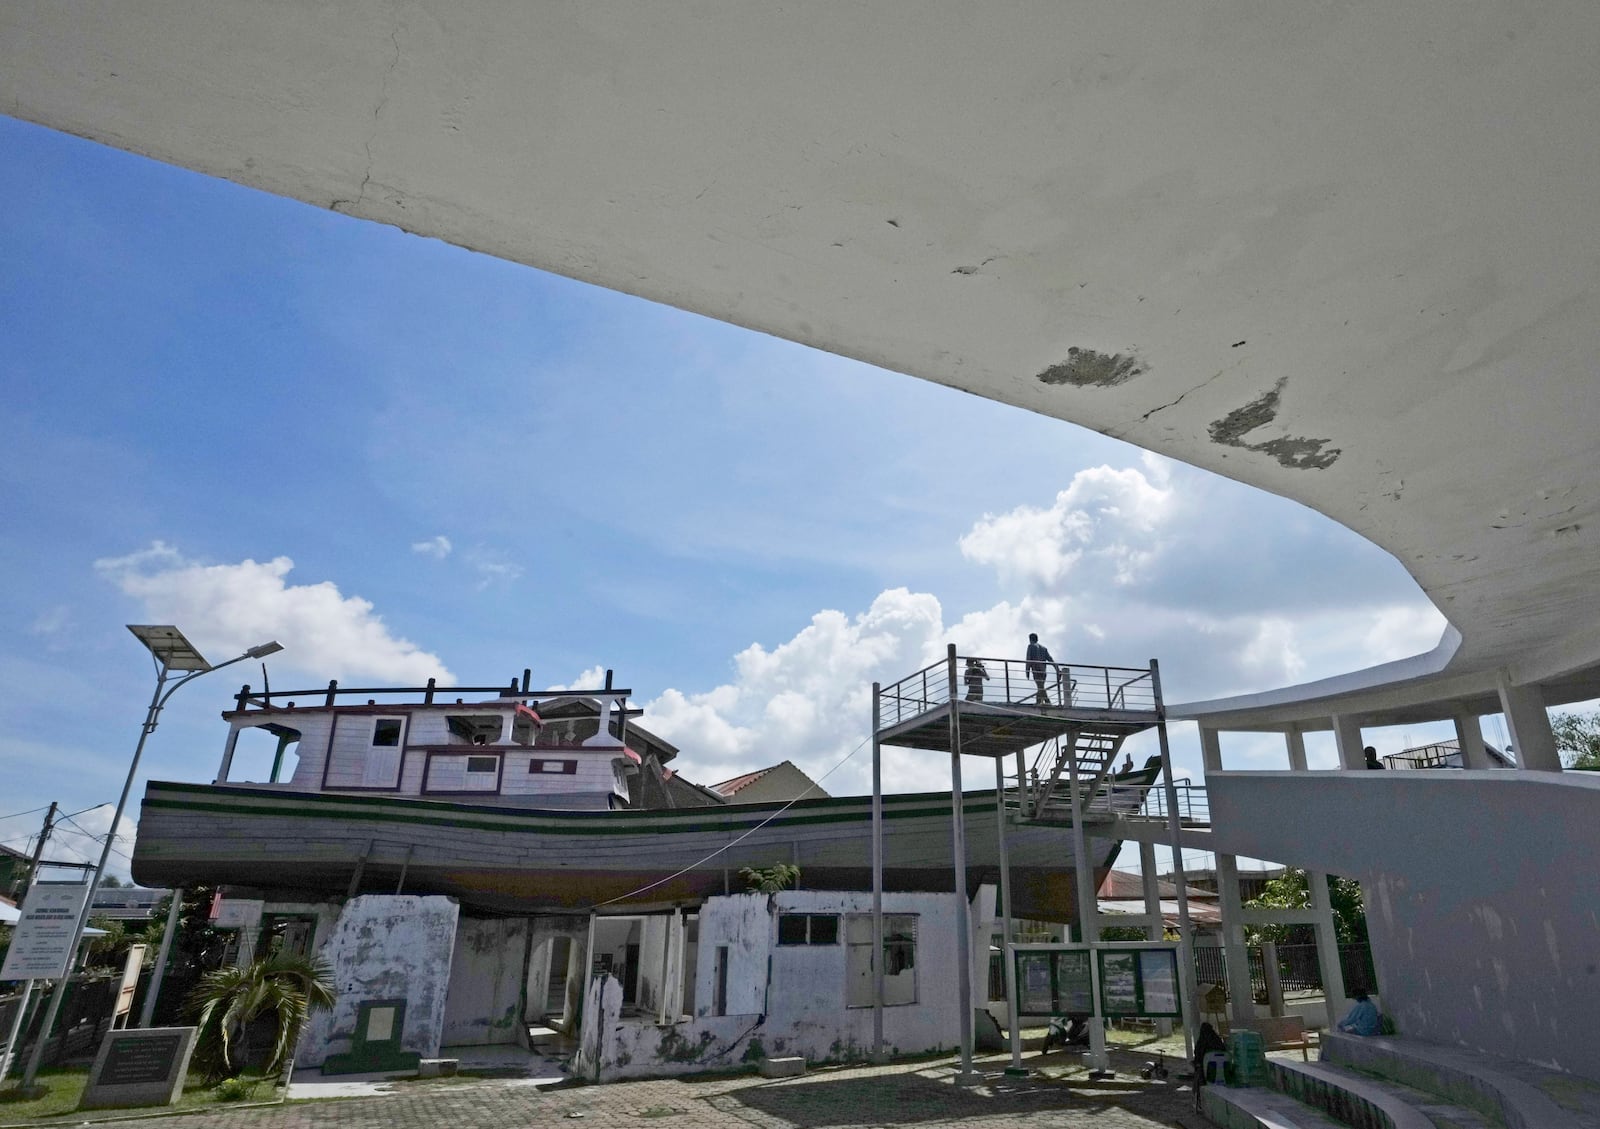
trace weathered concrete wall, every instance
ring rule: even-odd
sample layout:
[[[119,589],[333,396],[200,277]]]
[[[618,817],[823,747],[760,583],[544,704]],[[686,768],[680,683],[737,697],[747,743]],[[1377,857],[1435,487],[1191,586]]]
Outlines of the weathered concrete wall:
[[[528,957],[529,929],[527,918],[462,918],[458,925],[443,1020],[443,1046],[510,1044],[519,1043],[525,970]]]
[[[794,891],[771,896],[748,894],[709,899],[700,909],[695,1018],[676,1022],[620,1018],[620,987],[616,991],[617,1009],[597,1013],[611,997],[592,985],[583,1018],[587,1077],[603,1081],[724,1069],[769,1056],[798,1055],[817,1062],[862,1057],[871,1049],[873,1009],[847,1006],[847,951],[844,915],[871,913],[870,893]],[[884,1010],[886,1044],[896,1053],[913,1053],[957,1045],[959,1034],[957,929],[973,929],[974,921],[951,894],[886,894],[885,913],[917,915],[917,1002]],[[827,945],[776,945],[777,916],[781,913],[839,914],[839,943]],[[729,949],[728,1008],[724,1016],[711,1015],[717,947]]]
[[[382,999],[404,999],[407,1003],[401,1047],[430,1058],[437,1055],[441,1040],[445,1004],[457,928],[458,908],[454,900],[443,896],[367,895],[347,900],[321,953],[333,968],[337,998],[333,1011],[312,1016],[300,1040],[297,1061],[306,1066],[319,1066],[329,1054],[348,1052],[361,1002]]]
[[[700,909],[695,1000],[695,1017],[712,1017],[715,1010],[716,964],[719,947],[727,947],[726,999],[724,1011],[725,1015],[757,1015],[766,1011],[767,961],[774,937],[769,897],[761,894],[738,894],[708,900]]]
[[[1374,961],[1386,1007],[1402,1033],[1528,1060],[1600,1079],[1600,916],[1600,779],[1576,773],[1444,771],[1433,772],[1210,773],[1207,780],[1216,849],[1356,877],[1363,882]]]

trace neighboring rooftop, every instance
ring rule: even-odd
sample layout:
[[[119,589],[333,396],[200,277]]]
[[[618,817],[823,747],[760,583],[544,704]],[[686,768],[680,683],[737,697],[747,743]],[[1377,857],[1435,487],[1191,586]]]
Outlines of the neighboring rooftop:
[[[777,764],[712,785],[710,789],[733,803],[754,803],[776,801],[787,801],[802,798],[827,798],[830,794],[824,790],[803,771],[787,759]]]

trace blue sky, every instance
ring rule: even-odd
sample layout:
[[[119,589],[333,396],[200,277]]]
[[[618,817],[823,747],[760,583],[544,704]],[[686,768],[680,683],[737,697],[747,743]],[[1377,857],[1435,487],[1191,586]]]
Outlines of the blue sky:
[[[609,666],[684,753],[679,766],[706,783],[789,756],[818,776],[864,736],[866,686],[913,672],[945,643],[1010,656],[1038,629],[1060,659],[1115,665],[1162,659],[1170,701],[1265,688],[1405,655],[1433,644],[1442,623],[1394,560],[1315,513],[1070,425],[697,317],[0,118],[0,371],[10,411],[0,462],[0,677],[1,817],[59,799],[69,811],[115,797],[150,689],[148,661],[123,624],[176,621],[216,662],[270,636],[288,648],[270,661],[275,686],[357,677],[403,683],[443,669],[466,684],[497,684],[530,666],[535,684],[569,684]],[[148,749],[145,777],[211,779],[226,732],[215,716],[257,671],[242,664],[182,690]],[[889,767],[891,787],[939,786],[940,766],[905,758]],[[860,755],[827,783],[838,794],[865,787]],[[0,838],[18,847],[38,816],[0,819]]]

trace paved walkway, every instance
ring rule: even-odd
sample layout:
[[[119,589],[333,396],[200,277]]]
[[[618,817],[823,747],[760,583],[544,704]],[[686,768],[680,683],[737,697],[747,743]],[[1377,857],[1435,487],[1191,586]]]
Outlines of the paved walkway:
[[[1005,1079],[999,1072],[1005,1058],[981,1061],[989,1084],[971,1089],[955,1087],[950,1060],[881,1067],[817,1068],[801,1079],[771,1080],[747,1076],[637,1082],[542,1091],[525,1080],[446,1080],[405,1083],[391,1095],[335,1101],[297,1102],[264,1109],[226,1109],[140,1122],[155,1129],[501,1129],[570,1125],[577,1129],[640,1129],[659,1122],[663,1129],[856,1129],[959,1126],[969,1129],[1157,1129],[1203,1129],[1209,1124],[1193,1112],[1191,1094],[1175,1081],[1146,1083],[1133,1072],[1099,1084],[1078,1075],[1063,1081]],[[1130,1054],[1114,1065],[1135,1071],[1141,1060]]]

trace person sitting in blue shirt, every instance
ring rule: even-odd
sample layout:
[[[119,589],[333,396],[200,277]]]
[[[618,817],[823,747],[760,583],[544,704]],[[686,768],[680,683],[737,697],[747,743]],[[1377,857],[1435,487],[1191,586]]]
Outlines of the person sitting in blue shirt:
[[[1366,991],[1357,989],[1352,995],[1356,1002],[1349,1012],[1336,1026],[1339,1031],[1361,1036],[1377,1036],[1380,1032],[1380,1016],[1377,1008],[1370,1000]]]

